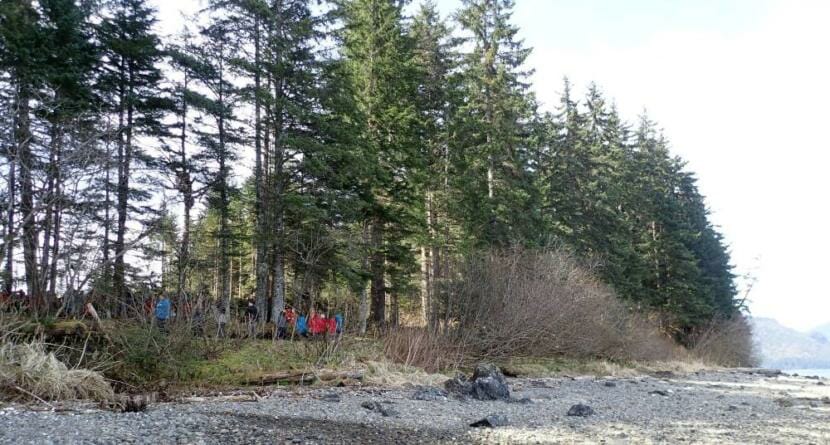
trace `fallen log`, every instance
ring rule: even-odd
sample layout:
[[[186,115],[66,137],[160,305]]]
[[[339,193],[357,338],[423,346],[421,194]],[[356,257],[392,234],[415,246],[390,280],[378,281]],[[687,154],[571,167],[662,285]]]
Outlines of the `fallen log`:
[[[353,380],[362,381],[364,373],[359,371],[325,371],[321,372],[303,371],[284,372],[268,374],[264,374],[257,377],[244,379],[241,383],[244,385],[257,385],[262,386],[284,384],[307,385],[317,381],[328,382],[339,380]]]
[[[338,380],[353,380],[362,381],[364,377],[364,371],[360,370],[354,371],[328,372],[322,372],[317,374],[318,379],[325,382],[329,381]]]
[[[282,373],[266,374],[253,378],[244,379],[240,384],[247,385],[255,385],[264,386],[269,385],[288,384],[305,385],[310,384],[317,380],[316,376],[312,373],[304,372],[280,372]]]

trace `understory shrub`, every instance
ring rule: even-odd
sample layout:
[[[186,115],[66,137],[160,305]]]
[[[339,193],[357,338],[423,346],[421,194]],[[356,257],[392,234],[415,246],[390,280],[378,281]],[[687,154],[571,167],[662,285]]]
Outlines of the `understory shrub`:
[[[747,367],[756,366],[760,363],[754,347],[751,324],[743,314],[737,314],[729,318],[715,318],[706,325],[700,328],[691,336],[689,349],[692,355],[706,363],[722,366],[733,367]]]
[[[460,267],[459,277],[444,289],[449,316],[434,333],[424,329],[400,329],[390,332],[385,341],[387,356],[400,363],[432,369],[441,369],[473,359],[502,359],[512,357],[547,357],[559,355],[617,360],[663,361],[673,358],[677,347],[670,338],[662,334],[656,321],[632,311],[586,267],[580,264],[572,254],[561,250],[537,251],[516,249],[484,253],[470,258]]]
[[[571,253],[561,250],[538,251],[516,249],[486,253],[472,257],[462,266],[460,279],[455,282],[449,291],[456,322],[446,330],[455,341],[477,355],[492,357],[565,355],[575,357],[595,357],[619,360],[666,360],[671,358],[674,348],[673,342],[661,333],[657,324],[640,314],[632,312],[620,299]]]

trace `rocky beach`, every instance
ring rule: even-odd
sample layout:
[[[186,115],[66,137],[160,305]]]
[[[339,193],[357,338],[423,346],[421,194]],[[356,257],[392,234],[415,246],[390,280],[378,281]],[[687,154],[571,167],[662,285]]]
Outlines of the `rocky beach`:
[[[663,372],[631,377],[575,377],[506,379],[510,394],[500,393],[499,380],[483,379],[479,389],[448,384],[447,388],[418,386],[390,387],[290,388],[197,397],[180,397],[177,401],[151,404],[144,412],[117,413],[84,403],[65,403],[48,408],[43,405],[0,405],[0,444],[94,444],[127,443],[168,444],[176,443],[211,444],[257,443],[270,444],[509,443],[714,443],[817,444],[830,443],[830,380],[812,376],[792,376],[772,370],[740,369],[682,374]]]

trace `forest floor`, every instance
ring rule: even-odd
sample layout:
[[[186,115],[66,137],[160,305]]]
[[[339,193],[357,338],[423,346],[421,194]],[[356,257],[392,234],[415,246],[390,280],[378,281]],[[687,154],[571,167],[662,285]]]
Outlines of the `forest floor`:
[[[686,373],[666,371],[642,374],[630,372],[604,377],[509,378],[513,402],[461,400],[411,385],[369,385],[338,387],[296,387],[260,388],[255,396],[250,390],[198,397],[181,395],[175,401],[151,404],[145,412],[125,414],[102,410],[90,404],[64,402],[53,409],[38,411],[36,406],[0,405],[0,443],[217,443],[296,443],[300,444],[351,443],[713,443],[819,444],[830,443],[830,380],[743,369],[737,370],[706,370]],[[508,425],[495,428],[473,428],[469,424],[493,414],[504,416]],[[571,407],[579,403],[592,407],[594,414],[584,417],[566,415]]]

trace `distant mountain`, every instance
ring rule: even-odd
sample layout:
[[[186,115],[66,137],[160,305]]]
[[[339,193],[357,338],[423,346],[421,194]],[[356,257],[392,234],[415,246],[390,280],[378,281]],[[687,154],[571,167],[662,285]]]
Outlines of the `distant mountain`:
[[[773,319],[767,318],[752,318],[753,333],[756,346],[762,361],[762,366],[789,369],[818,368],[830,368],[830,324],[821,327],[808,334],[785,327]]]
[[[816,334],[820,335],[826,340],[830,341],[830,323],[829,323],[822,325],[815,328],[811,331],[811,334]]]

